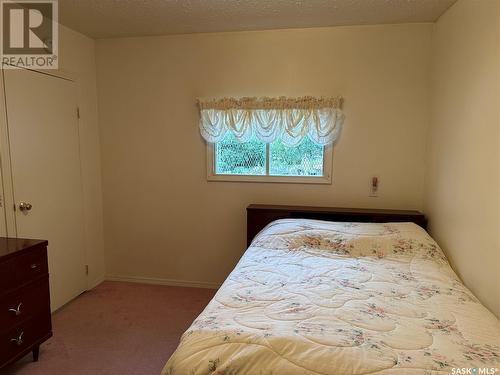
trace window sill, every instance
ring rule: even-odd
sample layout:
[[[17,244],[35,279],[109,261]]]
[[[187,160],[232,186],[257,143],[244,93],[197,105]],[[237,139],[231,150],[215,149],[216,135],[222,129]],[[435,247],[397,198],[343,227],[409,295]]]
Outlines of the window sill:
[[[332,182],[331,176],[312,177],[310,176],[262,176],[240,175],[213,175],[209,174],[206,179],[210,182],[236,182],[271,183],[279,183],[302,184],[331,184]]]

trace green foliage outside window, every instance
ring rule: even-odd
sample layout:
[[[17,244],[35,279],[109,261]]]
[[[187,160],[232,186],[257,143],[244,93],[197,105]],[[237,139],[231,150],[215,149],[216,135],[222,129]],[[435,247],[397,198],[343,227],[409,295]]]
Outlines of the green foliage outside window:
[[[323,176],[323,158],[324,148],[315,144],[306,136],[298,146],[292,147],[288,147],[278,140],[268,145],[254,138],[250,141],[245,143],[240,143],[231,132],[227,132],[223,140],[215,145],[215,167],[216,174],[240,175],[266,175],[266,147],[269,147],[269,175],[274,176]]]
[[[216,159],[216,174],[251,175],[266,175],[266,145],[258,140],[253,139],[249,142],[244,143],[240,143],[229,130],[222,141],[216,144]]]
[[[298,146],[292,147],[288,147],[278,140],[274,142],[270,145],[270,165],[269,174],[276,176],[323,176],[323,147],[315,144],[306,136],[302,141]]]

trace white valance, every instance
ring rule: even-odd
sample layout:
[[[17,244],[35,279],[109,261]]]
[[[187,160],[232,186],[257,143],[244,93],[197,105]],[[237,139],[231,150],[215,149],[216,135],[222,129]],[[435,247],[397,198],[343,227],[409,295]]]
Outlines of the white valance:
[[[293,98],[280,97],[276,98],[246,98],[228,98],[209,100],[198,100],[200,112],[200,133],[207,142],[214,143],[221,141],[227,131],[231,131],[240,142],[250,141],[254,136],[263,142],[270,143],[278,139],[288,146],[294,146],[299,144],[306,135],[317,145],[325,145],[334,143],[338,140],[344,120],[344,115],[341,110],[342,97],[324,98],[307,97]]]

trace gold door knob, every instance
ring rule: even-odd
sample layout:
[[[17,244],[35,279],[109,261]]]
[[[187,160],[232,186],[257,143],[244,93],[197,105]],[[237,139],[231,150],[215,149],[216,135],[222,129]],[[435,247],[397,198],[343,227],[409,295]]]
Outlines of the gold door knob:
[[[26,202],[21,202],[20,201],[19,206],[20,211],[30,211],[32,209],[32,205],[30,203]]]

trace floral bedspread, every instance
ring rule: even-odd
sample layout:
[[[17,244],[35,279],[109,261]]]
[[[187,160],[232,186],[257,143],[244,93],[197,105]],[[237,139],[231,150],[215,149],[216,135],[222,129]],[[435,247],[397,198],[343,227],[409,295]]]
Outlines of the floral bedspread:
[[[183,335],[179,346],[162,371],[164,375],[284,375],[414,374],[450,374],[465,370],[473,373],[499,373],[500,363],[500,323],[458,279],[438,245],[422,228],[410,223],[369,224],[357,223],[337,223],[308,220],[288,219],[274,222],[261,232],[207,307]]]

